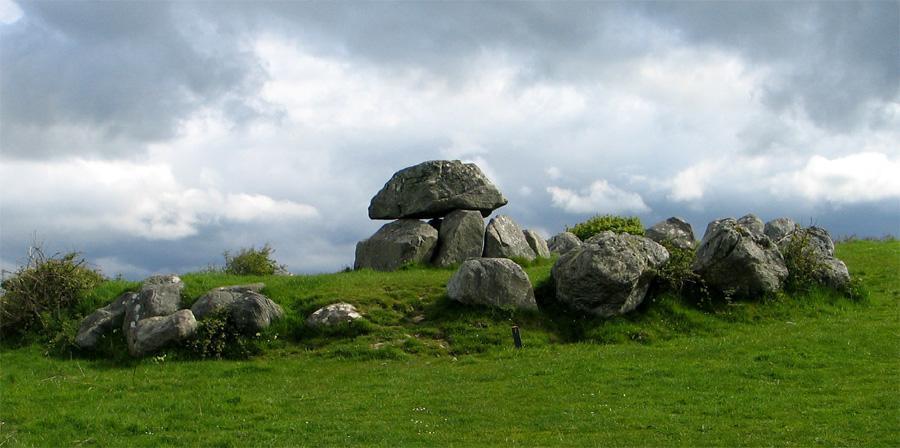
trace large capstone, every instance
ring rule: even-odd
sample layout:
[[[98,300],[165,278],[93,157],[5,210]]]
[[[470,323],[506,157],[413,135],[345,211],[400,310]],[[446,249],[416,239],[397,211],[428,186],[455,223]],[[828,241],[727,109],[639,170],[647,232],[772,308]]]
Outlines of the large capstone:
[[[511,260],[504,258],[480,258],[469,260],[463,263],[447,284],[447,295],[452,300],[471,305],[479,305],[504,309],[538,309],[530,280],[522,268]]]
[[[106,306],[98,309],[94,312],[83,319],[79,327],[76,337],[75,342],[80,348],[89,349],[94,348],[102,337],[118,328],[122,327],[125,315],[126,303],[135,300],[138,294],[133,292],[126,292]]]
[[[143,282],[140,292],[125,302],[125,316],[123,322],[123,331],[130,344],[134,334],[132,330],[137,323],[146,318],[171,315],[180,309],[181,293],[185,285],[177,275],[161,275],[149,277]]]
[[[548,241],[548,247],[552,253],[555,253],[561,255],[566,253],[573,249],[581,246],[582,242],[577,236],[570,232],[563,232],[551,237]]]
[[[406,264],[428,262],[432,259],[438,239],[438,231],[427,223],[414,219],[402,219],[387,224],[380,228],[372,237],[358,243],[356,247],[355,269],[368,268],[381,271],[391,271],[396,270]]]
[[[371,201],[368,211],[370,219],[433,218],[442,217],[454,210],[478,210],[486,217],[495,209],[507,204],[507,200],[475,164],[465,164],[457,160],[451,161],[442,160],[425,162],[396,172]]]
[[[703,278],[707,285],[717,291],[732,297],[752,297],[772,293],[779,290],[788,273],[783,257],[771,240],[753,226],[741,224],[731,217],[710,222],[698,249],[692,269]]]
[[[664,247],[647,238],[628,234],[617,234],[607,230],[590,238],[579,247],[571,250],[558,259],[551,271],[556,290],[557,300],[573,309],[598,316],[607,317],[623,314],[635,309],[645,298],[656,269],[663,265],[669,258],[669,253]]]
[[[547,242],[536,232],[526,228],[523,233],[529,246],[538,258],[550,258],[550,251]]]
[[[764,232],[772,241],[776,243],[789,234],[800,228],[792,219],[784,217],[772,220],[766,223],[764,228]]]
[[[129,352],[134,356],[144,356],[164,347],[186,339],[194,334],[197,328],[197,322],[191,310],[184,309],[167,316],[159,316],[142,319],[136,323],[132,329],[133,336],[128,339]]]
[[[658,243],[663,244],[670,244],[677,248],[684,249],[690,249],[694,247],[695,239],[691,225],[684,219],[677,217],[671,217],[654,225],[645,231],[645,236]]]
[[[834,256],[834,243],[829,234],[825,229],[813,226],[808,228],[798,228],[778,241],[778,247],[786,261],[790,262],[792,257],[801,257],[812,262],[812,274],[816,281],[825,285],[840,289],[846,287],[850,281],[850,275],[845,263]],[[788,263],[793,267],[801,263]]]
[[[484,252],[483,256],[487,258],[513,258],[513,257],[531,260],[535,259],[536,255],[529,245],[521,228],[509,216],[503,215],[499,215],[491,220],[487,226],[485,234]]]
[[[442,267],[452,266],[471,258],[476,258],[482,256],[485,230],[484,219],[479,211],[457,210],[447,215],[440,223],[440,227],[437,251],[433,261],[435,265]]]
[[[306,320],[306,324],[311,327],[317,328],[324,327],[331,327],[352,322],[353,321],[363,318],[358,311],[351,303],[338,302],[321,308],[312,313]]]
[[[220,313],[226,317],[229,325],[233,326],[235,330],[241,333],[251,335],[263,330],[273,322],[283,317],[284,313],[282,308],[271,300],[258,292],[265,285],[261,284],[255,284],[216,288],[210,291],[196,301],[191,309],[196,319],[201,320],[215,313]]]

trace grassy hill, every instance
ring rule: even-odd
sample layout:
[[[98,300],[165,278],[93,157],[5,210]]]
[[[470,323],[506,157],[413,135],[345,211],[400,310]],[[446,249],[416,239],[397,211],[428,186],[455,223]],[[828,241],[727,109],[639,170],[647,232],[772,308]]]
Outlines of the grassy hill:
[[[180,352],[145,360],[46,356],[38,345],[0,350],[0,445],[50,446],[269,445],[511,445],[815,445],[900,446],[900,241],[839,243],[836,255],[847,262],[852,274],[862,278],[871,295],[860,303],[823,291],[759,302],[737,302],[704,308],[664,294],[625,317],[608,320],[581,318],[550,306],[545,314],[511,313],[468,308],[448,302],[442,295],[451,270],[413,269],[392,273],[356,272],[294,277],[237,277],[214,274],[185,274],[188,302],[215,286],[262,281],[268,286],[263,292],[284,307],[288,317],[258,338],[265,354],[248,360],[193,361]],[[316,308],[337,301],[353,302],[366,317],[366,322],[325,334],[306,331],[301,321]],[[95,301],[104,303],[135,284],[111,281],[94,291]],[[526,268],[541,297],[546,296],[549,262]],[[525,349],[513,350],[510,326],[521,326]]]

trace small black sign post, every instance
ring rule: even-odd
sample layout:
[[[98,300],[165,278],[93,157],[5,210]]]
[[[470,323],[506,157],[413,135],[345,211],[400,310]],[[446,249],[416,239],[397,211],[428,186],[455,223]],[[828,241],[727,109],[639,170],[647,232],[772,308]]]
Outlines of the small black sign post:
[[[514,344],[516,349],[521,349],[522,345],[519,328],[518,326],[513,326],[512,329],[512,333]]]

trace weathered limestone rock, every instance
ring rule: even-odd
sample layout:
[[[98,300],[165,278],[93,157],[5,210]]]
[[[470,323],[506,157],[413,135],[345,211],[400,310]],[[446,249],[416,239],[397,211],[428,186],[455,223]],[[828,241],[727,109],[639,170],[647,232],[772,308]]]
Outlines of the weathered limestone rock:
[[[483,256],[487,258],[508,258],[517,257],[529,260],[533,260],[536,255],[529,245],[520,227],[509,217],[505,215],[499,215],[491,220],[487,226],[485,234],[484,252]]]
[[[765,226],[763,222],[760,218],[755,215],[751,213],[746,215],[742,217],[737,220],[737,224],[744,227],[755,234],[760,235],[764,235]]]
[[[121,328],[124,320],[126,303],[135,300],[137,293],[130,292],[126,292],[106,306],[98,309],[93,313],[83,319],[80,325],[75,341],[76,345],[84,349],[90,349],[95,347],[101,337],[117,328]]]
[[[449,298],[462,303],[499,308],[536,310],[537,306],[531,282],[522,268],[511,260],[504,258],[480,258],[466,261],[451,278],[447,286],[447,293]]]
[[[476,258],[482,256],[485,230],[484,220],[479,211],[457,210],[447,215],[440,225],[437,251],[433,263],[438,266],[445,267],[460,263],[471,258]]]
[[[546,241],[540,235],[533,231],[526,228],[523,232],[527,243],[538,258],[550,258],[550,251]]]
[[[834,243],[829,234],[825,229],[813,226],[808,228],[798,228],[778,241],[778,248],[786,260],[793,255],[789,247],[795,241],[804,245],[801,249],[801,255],[811,257],[818,265],[813,274],[819,283],[835,288],[840,289],[848,285],[850,281],[850,274],[844,262],[834,257]]]
[[[692,269],[702,277],[711,288],[734,297],[751,297],[771,293],[779,290],[788,273],[782,256],[775,245],[761,230],[757,232],[754,224],[740,224],[733,217],[714,221],[709,224],[699,247]]]
[[[353,305],[341,302],[326,306],[317,310],[308,317],[306,321],[307,325],[313,327],[326,327],[338,325],[344,323],[348,323],[363,317]]]
[[[372,237],[357,244],[354,269],[370,268],[381,271],[393,271],[408,263],[429,262],[432,258],[438,239],[438,231],[425,222],[413,219],[402,219],[387,224],[380,228]]]
[[[634,309],[644,300],[652,280],[655,276],[655,269],[663,265],[670,256],[665,248],[650,239],[628,234],[618,234],[608,231],[604,231],[590,238],[579,247],[571,250],[559,258],[552,268],[552,278],[555,283],[557,300],[573,309],[604,317],[608,317],[626,313]]]
[[[563,232],[551,237],[548,241],[548,247],[552,253],[560,254],[561,255],[566,253],[573,249],[581,246],[582,242],[577,236],[570,232]]]
[[[185,285],[177,275],[161,275],[149,277],[144,281],[140,292],[125,302],[125,314],[123,322],[123,332],[129,345],[132,346],[135,335],[135,327],[140,321],[150,317],[169,316],[180,309],[181,293]]]
[[[265,284],[259,283],[250,285],[243,285],[217,288],[210,291],[195,302],[191,309],[196,319],[201,320],[213,313],[218,312],[226,313],[229,324],[241,333],[251,335],[263,330],[273,322],[283,317],[284,313],[282,308],[265,296],[257,292],[263,288]]]
[[[645,231],[645,236],[658,243],[669,242],[679,249],[690,249],[694,247],[695,239],[691,225],[684,219],[677,217],[671,217],[654,225]]]
[[[772,241],[776,243],[789,234],[800,228],[794,221],[789,218],[781,217],[765,223],[764,232]]]
[[[433,218],[442,217],[454,210],[478,210],[486,217],[495,209],[507,204],[507,200],[475,164],[465,164],[459,161],[446,161],[441,160],[426,162],[398,171],[384,186],[371,201],[368,211],[371,219]]]
[[[191,311],[184,309],[167,316],[149,317],[138,321],[131,330],[133,336],[128,339],[129,350],[132,355],[138,357],[151,353],[163,347],[185,339],[193,335],[197,328],[197,323]]]

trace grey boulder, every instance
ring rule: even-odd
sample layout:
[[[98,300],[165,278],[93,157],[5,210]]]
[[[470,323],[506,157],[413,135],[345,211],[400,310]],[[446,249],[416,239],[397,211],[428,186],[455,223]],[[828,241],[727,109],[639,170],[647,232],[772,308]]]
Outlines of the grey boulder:
[[[684,219],[677,217],[671,217],[654,225],[645,231],[645,236],[658,243],[662,244],[667,242],[680,249],[690,249],[694,247],[695,243],[695,237],[691,225]]]
[[[537,306],[531,282],[522,268],[511,260],[504,258],[481,258],[469,260],[463,263],[447,284],[447,295],[452,300],[466,304],[487,306],[495,308],[536,310]]]
[[[537,258],[550,258],[550,251],[547,242],[539,234],[532,230],[526,229],[522,231],[529,246],[535,254]]]
[[[438,266],[445,267],[457,264],[471,258],[476,258],[482,256],[485,230],[484,220],[479,211],[457,210],[447,215],[440,224],[438,247],[433,263]]]
[[[662,246],[648,238],[627,234],[617,234],[607,230],[591,237],[579,247],[571,250],[560,257],[553,266],[551,273],[555,286],[557,300],[575,310],[603,317],[609,317],[623,314],[635,309],[645,298],[656,269],[665,264],[669,257],[668,251]]]
[[[210,291],[195,302],[191,309],[196,319],[201,320],[214,313],[220,312],[226,315],[229,323],[238,331],[244,334],[252,335],[267,328],[271,323],[283,317],[284,313],[280,306],[258,292],[262,287],[255,287],[260,284],[217,288]]]
[[[484,252],[483,256],[487,258],[509,258],[516,257],[528,260],[533,260],[536,255],[529,245],[521,228],[509,217],[505,215],[499,215],[491,220],[487,226],[485,234]]]
[[[142,320],[153,317],[168,316],[179,310],[181,301],[181,294],[185,285],[177,275],[160,275],[149,277],[143,282],[140,292],[125,302],[125,315],[123,321],[123,331],[130,347],[135,336],[135,326]]]
[[[319,309],[312,313],[305,321],[308,326],[317,328],[322,327],[330,327],[345,323],[349,323],[362,317],[356,308],[348,303],[341,302],[332,304]]]
[[[548,247],[552,253],[560,254],[561,255],[566,253],[573,249],[581,246],[582,242],[577,236],[570,232],[563,232],[551,237],[548,241]]]
[[[850,274],[844,262],[834,257],[834,243],[829,234],[825,229],[813,226],[808,228],[800,228],[790,233],[778,241],[778,247],[787,262],[790,257],[799,255],[811,258],[815,263],[813,275],[819,283],[839,289],[848,285],[850,281]],[[803,245],[798,248],[801,253],[797,254],[789,248],[795,242]]]
[[[398,171],[373,198],[368,209],[370,219],[435,218],[442,217],[454,210],[476,210],[486,217],[495,209],[507,204],[507,200],[475,164],[465,164],[457,160],[452,161],[439,160],[425,162]]]
[[[438,240],[438,231],[427,223],[414,219],[402,219],[384,225],[371,237],[357,244],[354,269],[369,268],[380,271],[391,271],[396,270],[408,263],[430,262]]]
[[[765,226],[763,222],[760,218],[755,215],[751,213],[743,216],[737,220],[737,224],[747,229],[751,232],[758,235],[764,235]]]
[[[128,339],[128,345],[130,354],[137,357],[152,353],[166,346],[186,339],[194,334],[197,328],[197,322],[192,312],[184,309],[167,316],[159,316],[146,318],[137,322],[132,329],[133,336]]]
[[[692,269],[703,278],[707,285],[717,291],[733,297],[751,297],[771,293],[779,290],[788,273],[783,257],[773,242],[761,232],[757,232],[754,225],[741,224],[733,218],[726,218],[710,222],[698,249]]]
[[[98,309],[94,312],[83,319],[79,327],[76,337],[75,342],[78,347],[85,349],[90,349],[95,347],[101,337],[117,328],[121,328],[124,320],[126,303],[135,299],[138,293],[130,292],[126,292],[106,306]]]
[[[770,221],[765,224],[764,231],[765,235],[769,237],[773,242],[777,242],[789,234],[799,229],[799,226],[792,220],[790,218],[782,217]]]

